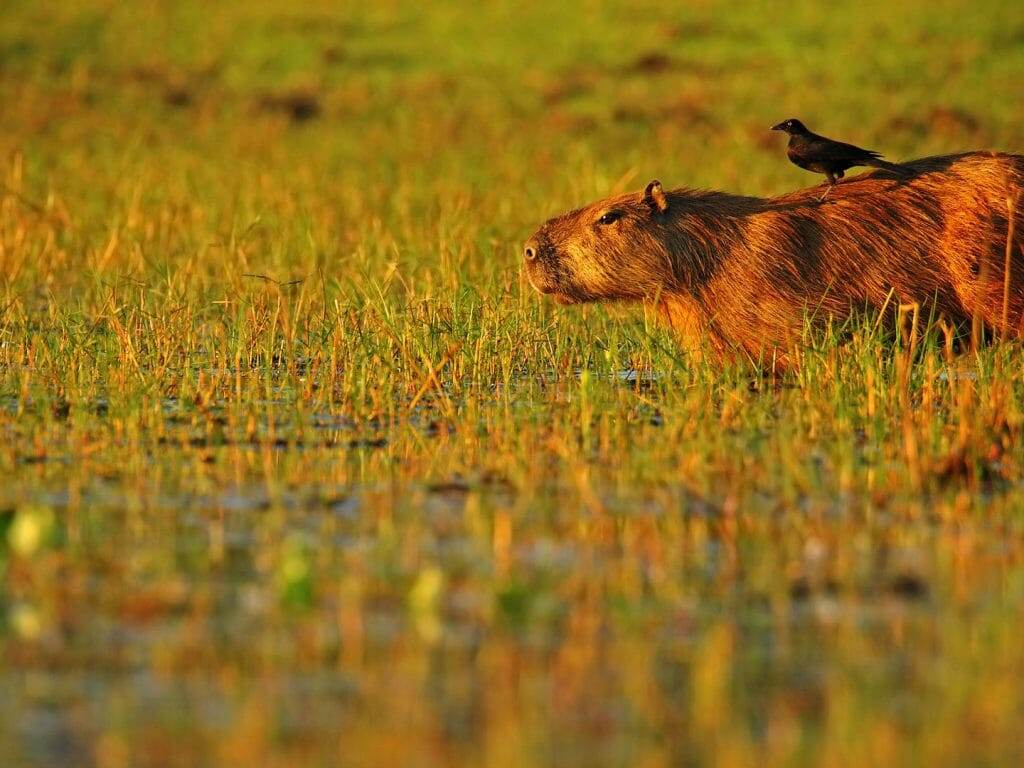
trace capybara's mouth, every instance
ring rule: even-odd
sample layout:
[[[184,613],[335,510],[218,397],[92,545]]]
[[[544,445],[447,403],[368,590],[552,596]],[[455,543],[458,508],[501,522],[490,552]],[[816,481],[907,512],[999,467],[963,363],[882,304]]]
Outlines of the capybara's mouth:
[[[537,292],[547,295],[553,294],[557,294],[559,286],[553,276],[547,270],[540,266],[535,262],[528,262],[525,267],[525,272],[530,283]]]
[[[527,278],[531,285],[538,293],[549,296],[557,303],[561,305],[571,305],[581,303],[581,299],[565,287],[547,268],[528,262],[525,268]]]

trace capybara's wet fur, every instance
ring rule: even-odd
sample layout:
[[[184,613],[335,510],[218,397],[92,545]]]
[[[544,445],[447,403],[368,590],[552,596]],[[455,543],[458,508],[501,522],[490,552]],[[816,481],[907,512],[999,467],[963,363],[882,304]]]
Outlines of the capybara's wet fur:
[[[963,327],[977,317],[990,328],[1002,331],[1005,316],[1007,333],[1019,337],[1024,319],[1024,156],[978,152],[906,162],[902,177],[880,170],[850,178],[837,186],[823,202],[820,186],[769,199],[687,190],[664,191],[653,181],[644,192],[620,195],[552,219],[542,225],[527,244],[527,275],[536,289],[566,304],[605,300],[636,300],[654,303],[688,350],[710,349],[720,358],[746,357],[756,361],[786,364],[801,339],[806,323],[843,322],[855,313],[917,302],[923,317],[943,318],[949,325]],[[1009,282],[1003,280],[1011,231]]]

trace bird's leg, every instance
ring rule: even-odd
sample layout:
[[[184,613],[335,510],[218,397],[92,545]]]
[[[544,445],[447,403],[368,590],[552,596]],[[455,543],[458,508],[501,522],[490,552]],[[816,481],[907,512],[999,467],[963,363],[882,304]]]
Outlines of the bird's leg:
[[[826,190],[823,195],[819,198],[819,202],[823,202],[829,194],[832,190],[832,189],[838,182],[834,174],[828,171],[827,176],[827,180],[828,186]]]

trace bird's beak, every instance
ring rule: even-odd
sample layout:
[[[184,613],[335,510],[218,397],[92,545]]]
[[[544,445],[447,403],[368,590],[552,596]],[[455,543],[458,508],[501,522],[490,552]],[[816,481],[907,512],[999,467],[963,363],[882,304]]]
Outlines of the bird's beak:
[[[772,126],[770,130],[775,131],[785,130],[784,129],[784,123],[780,123],[773,126]]]

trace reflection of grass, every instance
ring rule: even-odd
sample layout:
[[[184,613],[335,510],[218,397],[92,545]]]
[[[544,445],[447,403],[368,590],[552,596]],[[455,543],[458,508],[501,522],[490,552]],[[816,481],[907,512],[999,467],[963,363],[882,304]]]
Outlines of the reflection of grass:
[[[845,346],[827,338],[780,384],[692,365],[638,308],[555,309],[535,296],[518,273],[519,242],[548,214],[647,179],[770,195],[815,180],[789,165],[766,126],[789,115],[899,158],[974,147],[1022,148],[1019,83],[1024,72],[1024,16],[1012,5],[893,3],[845,11],[796,2],[770,21],[737,3],[682,12],[664,4],[345,9],[242,3],[15,5],[0,15],[0,652],[0,753],[51,765],[92,753],[98,763],[331,764],[445,764],[907,763],[1019,763],[1024,655],[1020,648],[1022,359],[1009,346],[951,359],[934,337],[913,349],[865,324]]]

